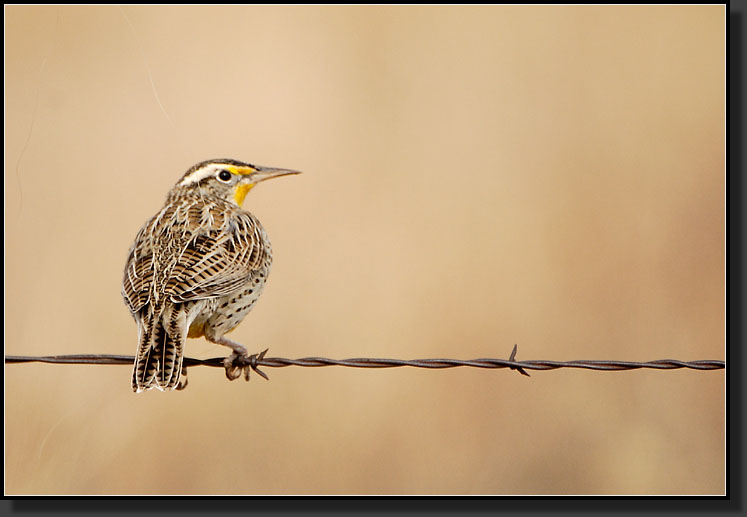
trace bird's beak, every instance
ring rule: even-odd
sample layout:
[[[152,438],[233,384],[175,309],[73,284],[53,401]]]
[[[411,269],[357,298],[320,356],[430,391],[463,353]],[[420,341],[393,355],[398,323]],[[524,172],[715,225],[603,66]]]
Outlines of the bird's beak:
[[[247,177],[250,183],[255,184],[270,179],[288,175],[300,174],[300,171],[267,167],[254,166],[255,172],[248,174]]]
[[[243,176],[237,185],[234,194],[234,199],[237,205],[241,206],[247,194],[256,184],[265,180],[287,175],[300,174],[300,172],[294,170],[255,166],[251,167],[236,167],[234,170]]]

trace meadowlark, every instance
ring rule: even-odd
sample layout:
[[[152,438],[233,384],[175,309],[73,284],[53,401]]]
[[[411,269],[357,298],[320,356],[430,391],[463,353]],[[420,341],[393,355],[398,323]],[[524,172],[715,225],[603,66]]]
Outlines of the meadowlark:
[[[246,317],[261,294],[269,273],[273,256],[268,236],[257,218],[241,208],[245,196],[258,182],[300,172],[291,170],[257,166],[229,159],[203,161],[190,168],[169,192],[164,207],[143,225],[129,251],[122,286],[122,295],[138,326],[138,347],[132,378],[133,391],[183,389],[186,385],[186,370],[183,366],[184,345],[187,337],[204,337],[211,342],[229,347],[234,351],[224,362],[227,377],[232,380],[244,373],[248,381],[249,372],[247,351],[244,346],[224,337]]]

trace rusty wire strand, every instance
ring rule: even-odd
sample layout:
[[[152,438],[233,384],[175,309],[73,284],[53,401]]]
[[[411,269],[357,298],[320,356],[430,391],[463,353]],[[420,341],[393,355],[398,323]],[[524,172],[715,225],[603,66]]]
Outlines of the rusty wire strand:
[[[290,366],[313,367],[338,366],[361,368],[386,368],[410,366],[411,367],[437,369],[453,368],[462,366],[488,369],[509,368],[529,377],[525,370],[552,370],[564,368],[588,369],[602,371],[614,371],[644,369],[666,370],[683,368],[699,370],[716,370],[725,368],[725,362],[717,360],[684,361],[672,359],[666,359],[644,362],[596,360],[555,361],[545,360],[533,360],[519,361],[515,359],[517,347],[515,345],[509,359],[483,358],[467,360],[434,358],[410,360],[374,358],[333,359],[320,357],[310,357],[295,359],[264,357],[264,353],[247,357],[243,364],[262,374],[257,368],[262,367],[280,368]],[[40,356],[5,356],[5,363],[19,363],[38,362],[42,363],[132,365],[135,357],[122,355],[76,354],[74,355]],[[200,359],[184,357],[183,367],[204,366],[225,368],[224,357]]]

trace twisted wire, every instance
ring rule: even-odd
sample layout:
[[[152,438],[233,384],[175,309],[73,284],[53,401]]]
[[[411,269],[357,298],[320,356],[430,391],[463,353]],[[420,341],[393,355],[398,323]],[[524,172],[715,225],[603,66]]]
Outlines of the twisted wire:
[[[673,359],[665,359],[643,362],[604,360],[580,360],[568,361],[530,360],[520,361],[515,359],[516,349],[515,345],[509,359],[485,358],[466,360],[438,358],[408,360],[379,358],[365,358],[333,359],[321,357],[309,357],[294,359],[271,357],[264,357],[266,351],[261,354],[244,358],[240,361],[243,366],[249,366],[262,375],[257,367],[281,368],[290,366],[315,367],[338,366],[360,368],[379,368],[410,367],[436,369],[467,367],[490,369],[508,368],[528,376],[527,370],[554,370],[564,368],[571,368],[601,371],[617,371],[643,369],[668,370],[674,369],[715,370],[725,368],[725,362],[718,360],[685,361]],[[115,365],[133,365],[134,356],[93,354],[73,354],[71,355],[39,356],[5,356],[5,364],[37,362],[45,363]],[[225,368],[225,358],[221,357],[202,359],[185,357],[183,363],[185,367],[202,366]]]

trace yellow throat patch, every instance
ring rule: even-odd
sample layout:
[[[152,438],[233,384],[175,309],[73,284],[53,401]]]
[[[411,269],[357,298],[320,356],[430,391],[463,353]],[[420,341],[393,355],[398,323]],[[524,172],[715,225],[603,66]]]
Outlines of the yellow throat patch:
[[[237,186],[234,195],[234,199],[238,206],[242,206],[244,200],[249,191],[254,187],[254,184],[241,184]]]

